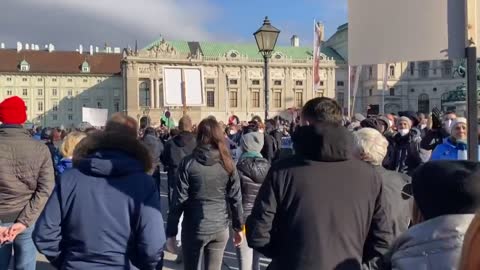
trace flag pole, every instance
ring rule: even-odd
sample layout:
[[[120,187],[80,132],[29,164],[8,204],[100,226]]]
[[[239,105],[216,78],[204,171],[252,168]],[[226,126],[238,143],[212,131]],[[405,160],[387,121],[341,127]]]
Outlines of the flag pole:
[[[349,121],[351,118],[351,114],[354,112],[351,112],[351,83],[351,67],[352,66],[348,65],[348,81],[347,104],[347,114]],[[344,106],[344,104],[341,105]]]

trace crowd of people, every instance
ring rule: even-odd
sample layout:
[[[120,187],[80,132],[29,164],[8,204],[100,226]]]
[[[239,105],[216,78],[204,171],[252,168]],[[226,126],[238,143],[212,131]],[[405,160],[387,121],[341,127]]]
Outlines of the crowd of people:
[[[341,106],[330,98],[315,98],[306,103],[297,118],[290,122],[280,118],[262,120],[258,115],[244,122],[231,116],[226,124],[210,116],[195,125],[187,115],[181,118],[177,128],[139,127],[136,120],[121,113],[114,114],[100,130],[84,122],[73,130],[58,128],[24,129],[27,108],[20,97],[12,97],[0,102],[0,270],[7,270],[10,264],[17,270],[34,270],[38,251],[58,269],[163,269],[164,250],[175,253],[185,269],[220,270],[228,241],[232,237],[241,270],[260,270],[260,256],[271,258],[269,270],[281,270],[440,269],[480,270],[480,261],[476,255],[480,242],[480,216],[474,217],[480,206],[480,163],[467,160],[467,119],[435,110],[428,116],[411,112],[364,117],[358,113],[351,120],[343,116]],[[160,191],[168,194],[168,213],[162,217]],[[168,190],[161,190],[161,172],[167,172]]]

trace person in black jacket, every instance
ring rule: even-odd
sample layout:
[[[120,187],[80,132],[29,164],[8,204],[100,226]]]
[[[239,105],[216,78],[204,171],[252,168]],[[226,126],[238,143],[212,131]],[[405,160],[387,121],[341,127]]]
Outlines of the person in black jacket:
[[[421,141],[420,132],[416,129],[412,127],[412,121],[406,117],[400,117],[397,125],[398,133],[393,138],[394,145],[392,150],[393,152],[388,154],[391,157],[390,164],[388,164],[387,169],[411,175],[415,169],[423,163],[420,146]]]
[[[434,108],[432,115],[432,125],[431,129],[427,129],[426,133],[421,142],[421,148],[427,150],[433,150],[440,144],[444,143],[444,140],[450,136],[451,126],[457,117],[455,113],[451,112],[446,113],[443,118],[443,123],[440,117],[440,112]]]
[[[169,187],[168,196],[169,204],[171,204],[174,188],[175,190],[177,175],[177,171],[180,163],[183,158],[191,154],[196,146],[195,136],[192,132],[192,127],[193,127],[191,119],[189,116],[183,116],[179,121],[179,127],[180,133],[172,138],[172,139],[165,144],[165,148],[161,156],[161,160],[162,164],[166,167],[168,175],[168,189]]]
[[[164,148],[163,144],[157,135],[156,130],[151,127],[146,128],[143,136],[142,141],[148,149],[151,156],[152,162],[152,170],[151,174],[160,193],[160,165],[161,167],[160,157],[162,153]]]
[[[229,222],[232,221],[232,227],[235,232],[234,239],[235,245],[240,245],[243,240],[243,213],[240,182],[235,166],[225,142],[223,132],[217,122],[212,119],[205,119],[198,125],[197,144],[193,154],[183,159],[179,167],[178,177],[172,203],[168,217],[167,230],[167,249],[176,252],[176,244],[175,237],[178,231],[177,227],[180,216],[184,213],[184,220],[182,226],[182,245],[184,265],[185,270],[201,269],[202,256],[206,270],[221,270],[223,255],[229,236]]]
[[[387,251],[392,239],[392,224],[388,218],[390,210],[386,207],[381,178],[372,166],[352,158],[353,136],[342,124],[342,107],[335,101],[328,98],[315,98],[306,103],[302,111],[302,127],[298,128],[293,137],[296,156],[278,161],[272,166],[258,194],[253,210],[246,223],[247,238],[249,246],[272,259],[269,270],[316,270],[320,269],[351,270],[362,270],[362,262],[367,262],[381,256]]]
[[[242,201],[244,212],[244,218],[246,219],[250,214],[260,187],[264,180],[270,167],[269,162],[260,154],[264,141],[264,135],[258,132],[244,133],[241,139],[241,144],[243,152],[237,165],[237,169],[240,177],[242,194]],[[244,242],[236,249],[240,270],[256,270],[260,269],[259,261],[260,257],[259,253],[249,248],[246,242]]]
[[[267,159],[270,163],[276,160],[278,156],[279,144],[280,146],[281,142],[281,137],[280,140],[280,144],[278,143],[277,139],[273,136],[272,135],[275,131],[275,122],[272,120],[267,120],[264,126],[265,128],[260,130],[261,133],[264,133],[264,145],[261,152],[262,156]],[[259,123],[260,126],[263,126],[263,124]]]

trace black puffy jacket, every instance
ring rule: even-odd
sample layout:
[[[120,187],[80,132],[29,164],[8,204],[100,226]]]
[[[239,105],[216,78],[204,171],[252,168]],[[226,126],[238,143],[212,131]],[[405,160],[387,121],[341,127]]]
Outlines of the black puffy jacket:
[[[242,202],[244,213],[244,217],[248,217],[250,214],[252,209],[259,190],[267,174],[270,167],[270,164],[267,159],[263,158],[255,157],[247,157],[241,159],[237,164],[237,168],[240,178],[241,184],[242,198]]]
[[[165,145],[164,150],[161,155],[161,161],[163,165],[167,168],[168,172],[168,182],[171,187],[175,186],[175,181],[178,167],[183,158],[191,154],[196,146],[196,139],[193,133],[187,132],[183,132],[178,135],[174,137],[169,141]]]
[[[387,169],[411,175],[415,169],[419,167],[423,162],[421,155],[421,151],[420,146],[421,139],[419,131],[415,129],[411,129],[410,133],[406,136],[402,136],[397,133],[393,138],[393,147],[389,150],[394,152],[386,154],[391,157],[390,163],[387,167]]]
[[[183,232],[195,235],[201,234],[206,235],[218,233],[228,228],[230,219],[232,220],[232,226],[234,230],[239,231],[243,228],[243,213],[240,182],[237,170],[230,176],[223,166],[221,162],[219,151],[211,146],[208,145],[204,146],[198,146],[191,155],[182,160],[178,169],[178,175],[168,218],[166,236],[171,237],[176,236],[179,219],[182,213],[184,214],[183,227]],[[231,212],[231,219],[228,213]]]

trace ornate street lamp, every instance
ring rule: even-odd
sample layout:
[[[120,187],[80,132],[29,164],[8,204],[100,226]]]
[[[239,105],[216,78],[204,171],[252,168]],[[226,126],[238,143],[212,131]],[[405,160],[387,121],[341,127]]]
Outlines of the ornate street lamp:
[[[264,88],[265,104],[265,120],[269,119],[268,118],[269,108],[269,69],[268,64],[276,45],[280,30],[271,25],[271,24],[267,16],[265,19],[263,25],[253,34],[255,38],[259,51],[264,58],[264,82],[265,90]]]

